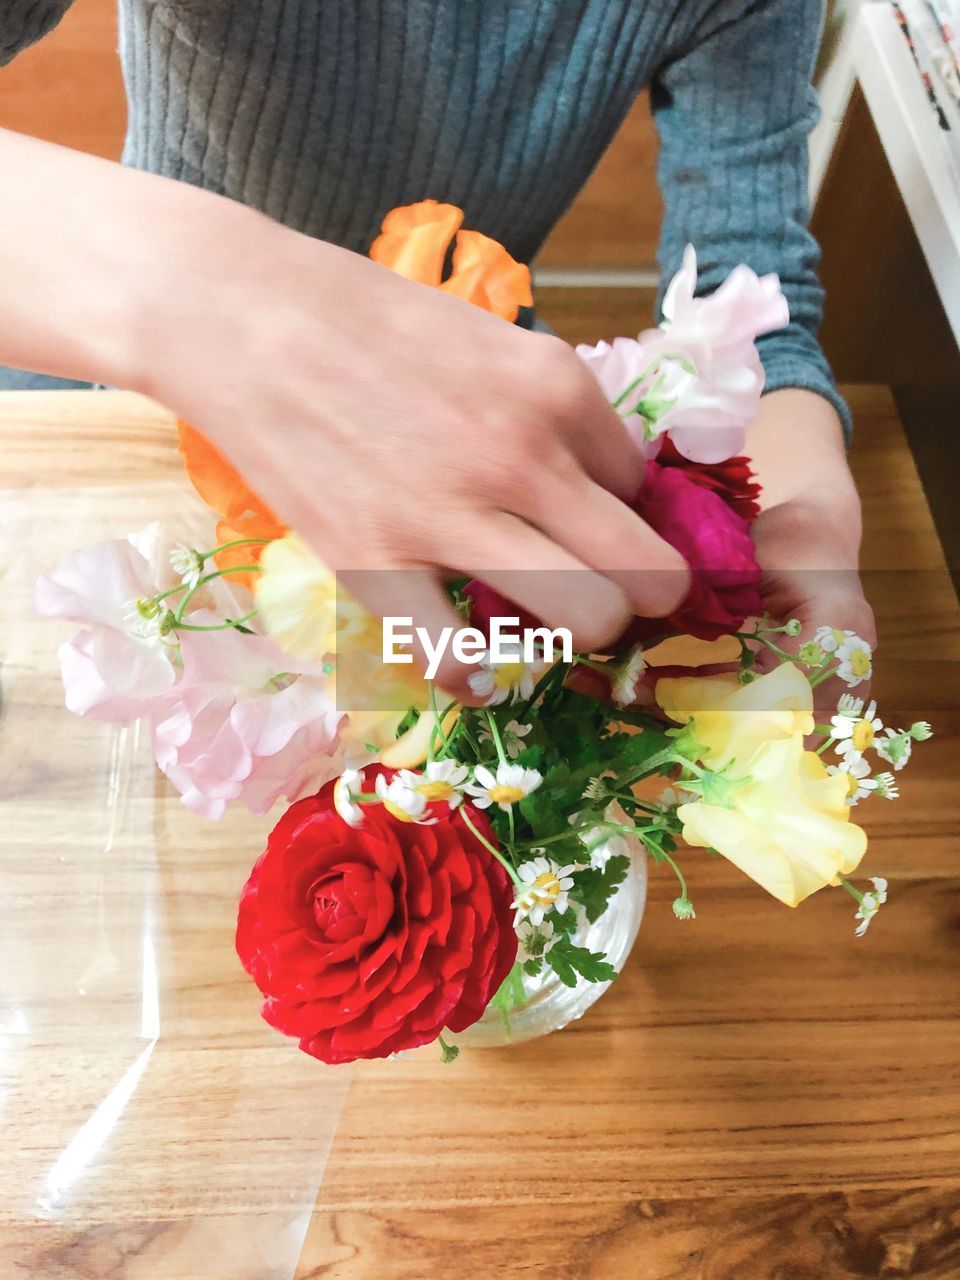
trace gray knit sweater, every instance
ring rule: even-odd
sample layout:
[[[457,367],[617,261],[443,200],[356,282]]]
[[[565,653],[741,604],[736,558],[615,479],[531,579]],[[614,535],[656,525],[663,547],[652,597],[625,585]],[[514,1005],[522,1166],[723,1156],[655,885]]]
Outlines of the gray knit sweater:
[[[503,242],[516,258],[529,262],[590,173],[643,85],[650,85],[661,144],[659,175],[666,211],[658,256],[665,279],[678,267],[685,242],[695,243],[701,266],[700,290],[711,290],[737,262],[779,273],[792,311],[790,328],[761,340],[768,389],[797,385],[822,393],[847,417],[816,338],[823,297],[816,277],[817,249],[807,230],[807,135],[818,114],[810,78],[821,22],[821,0],[121,0],[121,52],[130,112],[124,159],[129,164],[207,188],[250,205],[308,234],[365,252],[389,208],[431,196],[463,206],[467,224]],[[56,25],[71,0],[0,0],[0,64]]]

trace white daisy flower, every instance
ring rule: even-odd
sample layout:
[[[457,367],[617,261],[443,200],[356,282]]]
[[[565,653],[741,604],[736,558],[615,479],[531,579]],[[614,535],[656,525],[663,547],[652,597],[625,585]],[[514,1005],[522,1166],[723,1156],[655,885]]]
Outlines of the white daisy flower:
[[[196,586],[204,567],[204,557],[197,550],[182,543],[178,543],[170,552],[169,560],[173,571],[179,575],[184,585],[190,588]]]
[[[844,693],[839,697],[837,705],[837,711],[839,715],[850,718],[856,719],[861,715],[864,705],[864,700],[848,693]]]
[[[544,920],[537,926],[528,918],[523,918],[516,924],[516,932],[519,940],[518,961],[522,963],[532,959],[540,959],[546,955],[558,939],[552,921]]]
[[[500,763],[495,774],[487,767],[479,764],[475,770],[473,783],[467,785],[465,789],[472,796],[474,805],[479,808],[486,808],[495,803],[505,812],[540,786],[543,779],[539,771],[514,764]]]
[[[828,766],[828,772],[837,776],[844,775],[848,786],[847,805],[853,805],[879,788],[876,779],[869,778],[870,764],[862,757],[852,752],[846,756],[841,764]]]
[[[395,775],[388,783],[384,775],[380,774],[376,778],[375,789],[377,794],[387,811],[399,821],[408,823],[415,822],[425,825],[431,825],[438,820],[430,816],[424,816],[428,808],[428,801],[426,796],[412,788],[401,775]]]
[[[882,720],[876,716],[876,701],[871,701],[864,712],[861,700],[855,700],[861,703],[861,713],[854,716],[841,713],[833,716],[831,722],[831,732],[833,737],[838,740],[835,749],[838,754],[845,757],[854,754],[861,755],[873,746],[875,737],[883,728]]]
[[[893,774],[889,772],[885,772],[876,775],[875,779],[877,784],[876,790],[876,794],[883,798],[893,800],[899,798],[899,787]]]
[[[363,773],[356,769],[346,769],[334,783],[333,800],[336,811],[344,822],[353,827],[359,826],[363,820],[362,807],[355,801],[363,789]]]
[[[813,640],[825,653],[835,653],[848,638],[855,638],[853,631],[832,628],[828,626],[819,626],[814,635]]]
[[[638,644],[631,648],[623,658],[614,663],[608,664],[611,686],[611,699],[617,707],[626,707],[635,702],[638,681],[648,666],[642,645]]]
[[[436,801],[446,801],[451,809],[455,809],[463,801],[463,788],[469,777],[469,767],[451,759],[428,762],[423,773],[402,769],[398,776],[410,790],[424,797],[428,803]]]
[[[888,728],[883,736],[878,738],[875,743],[875,749],[880,757],[892,765],[895,770],[899,771],[909,760],[912,750],[912,740],[909,732],[901,731],[895,732]]]
[[[533,694],[537,681],[547,669],[547,663],[538,658],[531,662],[526,662],[520,647],[512,651],[503,649],[511,654],[506,661],[493,662],[489,653],[481,662],[478,670],[469,676],[468,683],[472,693],[489,706],[529,699]]]
[[[574,883],[572,873],[579,869],[576,863],[561,867],[554,861],[544,856],[540,856],[520,865],[517,871],[521,881],[513,906],[519,917],[527,917],[534,926],[541,926],[546,914],[553,910],[563,915],[569,904],[568,894]]]
[[[501,739],[506,753],[510,759],[516,759],[523,748],[522,739],[526,738],[533,729],[533,725],[529,723],[521,723],[514,719],[501,728]],[[492,734],[487,726],[482,726],[479,733],[480,742],[493,742]]]
[[[880,877],[872,877],[871,882],[875,888],[871,891],[865,891],[854,918],[860,922],[855,931],[857,937],[861,937],[865,934],[873,918],[887,899],[888,881]]]
[[[845,633],[847,637],[836,650],[836,655],[839,660],[839,665],[836,674],[851,688],[872,677],[872,650],[866,641],[852,633]]]

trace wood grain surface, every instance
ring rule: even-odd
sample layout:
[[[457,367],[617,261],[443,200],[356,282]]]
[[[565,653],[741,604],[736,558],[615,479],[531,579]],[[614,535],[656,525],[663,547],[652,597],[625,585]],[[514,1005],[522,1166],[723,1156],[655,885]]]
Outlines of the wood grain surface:
[[[75,546],[136,531],[149,551],[161,523],[191,536],[205,518],[180,472],[169,414],[125,392],[0,395],[2,562],[0,772],[4,841],[0,896],[0,1275],[51,1280],[407,1280],[544,1276],[559,1280],[860,1280],[869,1276],[954,1280],[960,1273],[960,1004],[958,823],[960,615],[909,452],[886,390],[852,388],[858,430],[853,458],[866,508],[864,561],[881,636],[875,692],[889,721],[930,718],[938,731],[902,775],[903,799],[862,809],[872,842],[864,872],[890,878],[890,900],[864,940],[855,940],[849,899],[827,890],[790,913],[717,858],[688,858],[698,920],[681,926],[668,911],[673,888],[656,874],[638,945],[620,981],[581,1022],[551,1039],[505,1050],[472,1051],[445,1068],[431,1049],[346,1072],[318,1067],[265,1029],[231,948],[236,896],[269,824],[242,816],[211,825],[188,815],[152,769],[143,741],[70,716],[62,707],[54,649],[69,628],[31,618],[32,577]]]

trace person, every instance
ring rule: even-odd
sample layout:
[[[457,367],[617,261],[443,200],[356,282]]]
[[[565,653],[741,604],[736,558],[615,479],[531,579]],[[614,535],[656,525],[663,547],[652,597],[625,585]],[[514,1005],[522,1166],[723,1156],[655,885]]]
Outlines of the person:
[[[363,257],[388,209],[429,197],[461,206],[466,224],[502,242],[517,260],[529,262],[586,179],[641,88],[649,84],[660,141],[658,173],[665,209],[658,264],[668,280],[691,241],[701,261],[700,291],[710,291],[738,262],[779,275],[792,312],[789,327],[760,341],[767,388],[747,443],[765,493],[755,535],[768,606],[777,617],[848,627],[872,640],[873,621],[857,577],[861,511],[843,446],[848,416],[816,337],[821,308],[816,246],[807,229],[807,135],[817,116],[810,80],[823,15],[816,0],[137,0],[122,0],[120,48],[130,109],[123,164],[111,163],[7,132],[0,133],[0,353],[6,386],[38,383],[15,369],[135,389],[161,401],[205,432],[335,570],[398,569],[370,576],[365,602],[381,614],[402,613],[431,630],[454,621],[440,582],[449,572],[480,573],[491,585],[522,570],[581,569],[576,592],[551,592],[551,574],[526,573],[518,602],[589,650],[616,636],[631,615],[665,615],[688,589],[683,560],[625,505],[641,479],[641,464],[619,421],[574,353],[553,335],[510,325],[459,300],[401,278]],[[57,23],[70,0],[0,0],[0,63]],[[437,679],[462,694],[467,671],[442,668]]]

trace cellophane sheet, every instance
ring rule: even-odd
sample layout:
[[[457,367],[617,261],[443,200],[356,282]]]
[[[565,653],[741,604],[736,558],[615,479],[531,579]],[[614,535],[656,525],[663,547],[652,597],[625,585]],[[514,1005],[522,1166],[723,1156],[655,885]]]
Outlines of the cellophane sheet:
[[[154,766],[147,727],[115,728],[72,716],[64,707],[56,648],[76,628],[34,616],[33,581],[67,553],[96,541],[126,536],[158,563],[173,540],[208,542],[210,518],[183,479],[58,491],[38,476],[35,488],[0,489],[0,829],[3,835],[0,871],[0,1273],[52,1280],[108,1276],[115,1280],[283,1280],[293,1277],[348,1085],[349,1070],[315,1063],[260,1021],[257,993],[236,959],[233,940],[238,894],[278,812],[261,820],[239,811],[214,824],[188,813]]]

